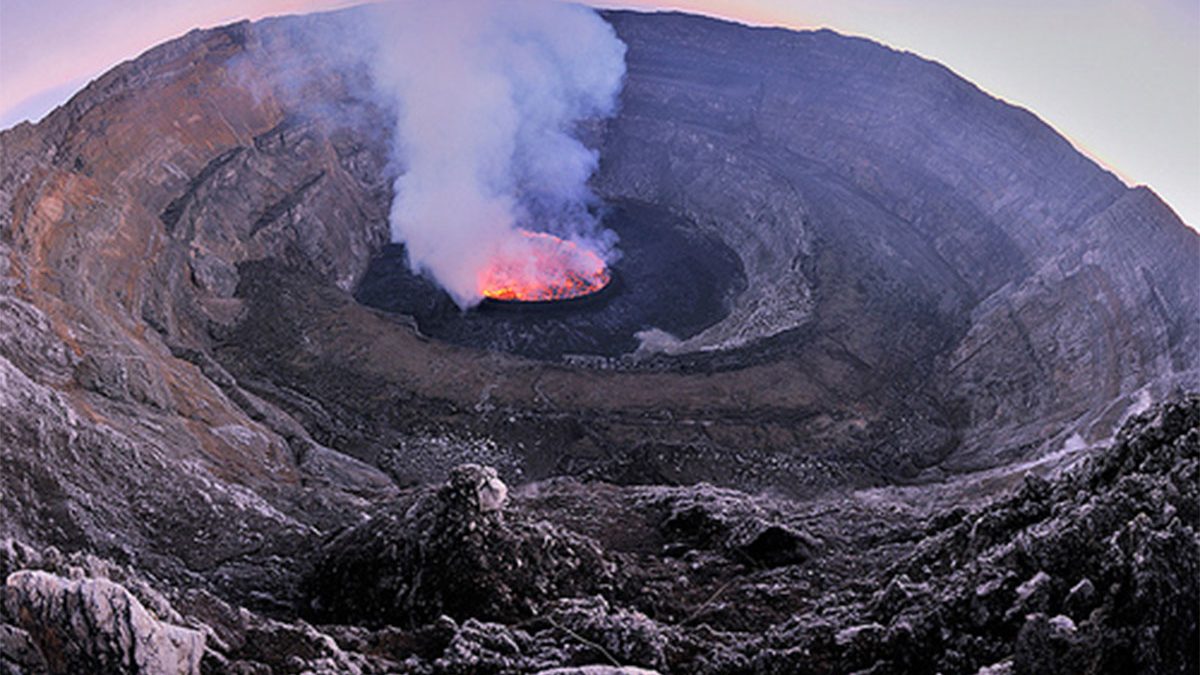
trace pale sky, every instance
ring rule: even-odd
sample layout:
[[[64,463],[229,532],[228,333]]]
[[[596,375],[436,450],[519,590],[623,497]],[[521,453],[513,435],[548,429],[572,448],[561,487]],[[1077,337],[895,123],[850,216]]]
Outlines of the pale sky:
[[[1149,184],[1191,225],[1200,229],[1200,0],[606,0],[595,0],[601,6],[646,9],[673,8],[755,24],[803,28],[828,27],[843,33],[864,36],[941,62],[990,93],[1034,112],[1131,185]],[[108,68],[186,30],[281,13],[297,13],[357,4],[355,0],[0,0],[0,128],[40,117]]]

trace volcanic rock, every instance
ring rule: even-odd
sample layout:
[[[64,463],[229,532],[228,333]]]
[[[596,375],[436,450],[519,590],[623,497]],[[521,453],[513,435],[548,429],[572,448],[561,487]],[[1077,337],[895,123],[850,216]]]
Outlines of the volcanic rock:
[[[318,625],[267,618],[198,590],[173,591],[170,601],[131,571],[103,560],[5,542],[0,561],[15,579],[48,579],[65,588],[121,589],[107,577],[121,578],[162,621],[195,627],[204,634],[203,672],[322,672],[535,672],[561,666],[618,664],[674,672],[979,672],[1188,672],[1196,666],[1198,553],[1196,501],[1200,494],[1200,398],[1194,397],[1151,410],[1129,421],[1112,446],[1060,476],[1032,482],[967,511],[937,505],[953,487],[923,487],[924,499],[885,490],[802,503],[701,488],[623,488],[561,480],[516,493],[500,511],[480,510],[480,489],[495,488],[495,474],[483,467],[463,466],[440,488],[408,491],[368,521],[329,540],[308,584],[326,605],[320,610],[357,625]],[[703,554],[664,559],[653,547],[663,512],[645,507],[707,496],[787,524],[805,522],[826,544],[811,551],[814,559],[776,568],[750,567]],[[50,657],[35,637],[56,626],[57,617],[35,612],[14,620],[10,590],[0,631],[10,663],[35,664]],[[1065,614],[1081,587],[1094,586],[1096,610],[1074,620]],[[431,616],[417,610],[435,604],[465,616],[492,614],[499,622]],[[523,568],[490,547],[499,542],[527,557]],[[444,555],[454,555],[456,588],[448,586]],[[461,600],[457,587],[482,594],[473,606]],[[88,645],[106,636],[81,623]],[[379,599],[406,582],[412,595]],[[1024,615],[1007,609],[1031,605],[1044,610]],[[408,556],[423,541],[430,557]],[[514,597],[536,599],[537,607],[511,603]],[[599,593],[570,579],[596,580]],[[609,527],[615,514],[626,514],[616,529]],[[349,572],[356,563],[363,571],[357,582]],[[994,609],[980,614],[981,598]]]
[[[591,186],[625,228],[629,273],[602,303],[532,318],[437,313],[446,298],[413,276],[387,235],[396,164],[388,161],[394,111],[377,104],[366,64],[326,45],[351,45],[365,9],[196,30],[106,72],[42,121],[0,131],[0,574],[5,579],[0,660],[6,670],[153,668],[153,659],[206,672],[510,673],[625,666],[683,673],[752,672],[1195,672],[1200,511],[1200,240],[1149,188],[1125,186],[1030,113],[993,98],[939,65],[856,37],[740,26],[681,14],[603,13],[629,49],[619,115],[578,127],[601,161]],[[412,316],[365,304],[372,291],[412,293]],[[519,347],[549,336],[567,345],[523,356]],[[678,266],[649,265],[667,249]]]
[[[491,468],[465,464],[453,470],[447,483],[431,491],[386,507],[363,524],[333,538],[322,552],[322,558],[309,580],[312,616],[335,621],[374,621],[400,624],[428,622],[444,614],[453,617],[513,621],[530,616],[539,604],[551,598],[598,590],[611,584],[611,568],[596,543],[547,523],[529,520],[517,514],[506,518],[503,508],[508,490]]]
[[[1064,600],[1064,606],[1070,616],[1079,619],[1085,618],[1094,605],[1096,590],[1091,581],[1085,577],[1072,587]]]
[[[612,665],[585,665],[579,668],[554,668],[538,671],[538,675],[654,675],[654,671],[641,668],[635,668],[625,664],[620,667],[612,667]]]
[[[13,624],[23,642],[14,653],[20,664],[30,669],[44,666],[51,673],[95,672],[122,673],[198,673],[205,639],[200,632],[160,621],[150,614],[137,599],[119,585],[103,579],[70,580],[40,571],[20,571],[10,574],[0,594],[0,622]]]

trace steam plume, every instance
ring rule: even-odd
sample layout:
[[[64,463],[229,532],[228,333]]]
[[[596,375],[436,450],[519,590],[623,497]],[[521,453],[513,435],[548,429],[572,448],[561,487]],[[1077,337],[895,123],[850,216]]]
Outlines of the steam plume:
[[[390,216],[392,239],[405,244],[412,266],[433,276],[464,309],[480,301],[479,275],[495,252],[522,245],[516,228],[550,231],[608,256],[615,235],[599,231],[597,219],[587,208],[596,201],[586,184],[597,165],[597,156],[571,134],[577,120],[612,115],[623,77],[625,48],[609,25],[588,8],[544,1],[488,2],[481,0],[397,3],[381,7],[373,74],[377,89],[391,100],[398,112],[394,158],[402,172],[395,184],[396,197]]]

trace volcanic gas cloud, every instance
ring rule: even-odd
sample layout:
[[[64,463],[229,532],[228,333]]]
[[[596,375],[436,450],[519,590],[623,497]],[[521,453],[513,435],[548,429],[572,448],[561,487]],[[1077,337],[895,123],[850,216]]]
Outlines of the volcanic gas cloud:
[[[597,153],[583,145],[573,133],[579,120],[612,116],[623,77],[625,48],[609,25],[591,10],[580,6],[535,1],[501,2],[464,1],[395,3],[381,8],[373,27],[378,44],[372,66],[375,85],[397,112],[394,160],[400,171],[390,218],[393,239],[406,245],[410,265],[437,280],[462,308],[472,306],[485,297],[515,300],[543,300],[573,297],[600,289],[609,281],[606,262],[613,260],[615,236],[599,227],[595,198],[586,185],[597,164]]]

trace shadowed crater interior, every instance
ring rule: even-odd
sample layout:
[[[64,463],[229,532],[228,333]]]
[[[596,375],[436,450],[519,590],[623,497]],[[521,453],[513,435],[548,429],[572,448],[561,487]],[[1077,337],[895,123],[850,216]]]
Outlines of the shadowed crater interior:
[[[640,343],[637,332],[657,328],[685,340],[726,317],[733,298],[745,288],[746,280],[739,256],[716,236],[700,234],[695,225],[660,208],[641,203],[624,201],[611,204],[603,224],[619,235],[621,256],[611,267],[613,282],[595,295],[552,303],[486,302],[464,313],[433,280],[411,271],[403,244],[388,245],[372,260],[354,295],[360,303],[388,312],[412,316],[423,333],[453,343],[514,353],[533,358],[556,359],[568,354],[615,356],[635,351]]]

